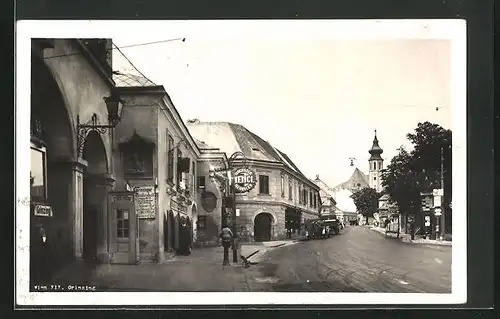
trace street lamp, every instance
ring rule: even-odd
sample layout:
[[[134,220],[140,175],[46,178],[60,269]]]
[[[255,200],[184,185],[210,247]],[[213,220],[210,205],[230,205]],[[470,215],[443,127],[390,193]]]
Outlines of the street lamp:
[[[89,132],[94,131],[102,134],[106,133],[108,129],[113,129],[118,124],[121,119],[121,115],[123,107],[123,102],[118,95],[112,94],[111,96],[103,98],[106,104],[107,109],[108,113],[108,124],[103,125],[98,123],[98,117],[95,112],[92,116],[90,122],[84,124],[80,124],[79,115],[77,117],[77,149],[78,155],[80,158],[83,154],[84,147],[87,135]]]
[[[247,158],[241,151],[237,151],[232,154],[228,159],[227,177],[229,181],[230,185],[229,189],[231,198],[232,209],[231,216],[232,223],[231,224],[231,229],[233,233],[234,238],[232,247],[233,253],[233,262],[238,262],[237,249],[237,241],[236,212],[236,203],[235,180],[233,175],[232,177],[232,169],[234,169],[235,160],[239,158],[243,159],[243,166],[247,167],[246,166],[246,162]]]

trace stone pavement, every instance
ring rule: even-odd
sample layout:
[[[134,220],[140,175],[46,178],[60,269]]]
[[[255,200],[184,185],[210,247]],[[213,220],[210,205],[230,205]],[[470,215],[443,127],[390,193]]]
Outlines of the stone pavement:
[[[172,256],[162,263],[142,263],[135,265],[122,265],[112,264],[86,265],[82,263],[76,263],[68,267],[53,278],[53,283],[68,285],[95,284],[99,290],[112,291],[202,291],[249,291],[245,271],[239,255],[248,256],[255,253],[249,260],[255,264],[263,258],[265,252],[271,249],[294,243],[298,240],[279,241],[250,244],[242,244],[238,253],[238,263],[232,263],[232,249],[229,253],[231,264],[227,266],[222,266],[223,256],[223,250],[221,246],[196,249],[188,256]]]
[[[415,236],[415,240],[411,240],[411,236],[410,234],[400,233],[400,237],[399,237],[402,242],[414,244],[440,245],[445,246],[451,246],[453,242],[444,240],[443,241],[437,240],[425,239],[420,236]],[[374,231],[378,232],[385,235],[385,228],[377,227],[367,227]],[[387,236],[396,236],[396,234],[391,234]]]

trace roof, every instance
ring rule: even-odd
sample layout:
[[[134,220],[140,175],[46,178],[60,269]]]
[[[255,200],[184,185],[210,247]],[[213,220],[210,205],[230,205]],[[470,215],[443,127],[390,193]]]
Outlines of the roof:
[[[362,188],[369,187],[369,184],[368,177],[356,167],[353,172],[352,176],[347,181],[340,184],[335,187],[334,189],[347,189],[351,190],[357,187]]]
[[[317,185],[320,189],[320,193],[321,197],[327,198],[330,197],[336,202],[334,196],[334,192],[332,188],[330,187],[323,181],[319,178],[319,175],[316,175],[316,179],[312,180],[311,181]]]
[[[148,86],[155,86],[157,85],[148,79],[142,76],[130,74],[131,73],[114,72],[113,75],[113,80],[114,80],[117,87],[125,87]]]
[[[204,142],[199,140],[195,138],[193,138],[195,142],[200,149],[207,149],[214,148],[210,146]]]
[[[241,125],[228,122],[201,122],[197,120],[195,121],[188,121],[186,124],[192,136],[201,143],[219,149],[229,155],[235,152],[242,152],[249,160],[266,161],[280,163],[299,174],[305,178],[304,174],[300,171],[287,154],[276,148],[262,138]]]

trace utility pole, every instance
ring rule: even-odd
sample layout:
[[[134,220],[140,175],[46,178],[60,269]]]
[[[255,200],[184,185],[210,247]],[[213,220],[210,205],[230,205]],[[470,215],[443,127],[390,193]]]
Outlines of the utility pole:
[[[233,179],[231,182],[230,180],[231,185],[232,207],[232,226],[233,236],[234,236],[232,248],[233,252],[233,263],[237,263],[238,261],[237,251],[238,249],[237,245],[238,245],[237,231],[236,218],[236,199],[235,192],[234,179],[234,175],[233,177],[232,175]]]
[[[444,201],[444,157],[443,146],[441,146],[440,153],[440,166],[441,164],[440,170],[441,188],[443,191],[443,198],[441,202],[443,203]],[[444,238],[445,228],[445,211],[444,206],[442,210],[441,221],[441,228],[440,235],[441,233],[441,238]]]

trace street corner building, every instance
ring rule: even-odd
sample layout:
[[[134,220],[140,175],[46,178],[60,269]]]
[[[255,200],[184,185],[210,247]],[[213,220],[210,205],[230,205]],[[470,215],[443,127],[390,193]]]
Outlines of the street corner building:
[[[222,163],[211,162],[209,166],[210,176],[203,176],[203,172],[199,171],[199,179],[204,182],[213,181],[219,185],[216,189],[223,189],[221,196],[226,199],[221,210],[228,212],[228,223],[236,232],[240,241],[247,242],[259,242],[305,235],[305,222],[310,219],[317,219],[321,206],[321,200],[319,194],[319,187],[302,173],[287,155],[241,125],[224,122],[201,122],[197,120],[190,120],[187,124],[189,131],[198,141],[202,152],[207,156],[212,152],[219,152],[223,154],[226,161]],[[220,212],[211,213],[204,208],[203,219],[206,226],[208,221],[218,224],[212,229],[220,229],[224,220],[215,215]],[[214,203],[217,196],[205,189],[200,195],[202,204],[211,198]],[[231,189],[231,181],[235,183]],[[201,228],[197,232],[199,238]],[[199,213],[198,220],[203,216]]]
[[[170,253],[190,253],[195,235],[200,191],[196,184],[198,171],[206,167],[197,163],[205,157],[189,132],[164,88],[146,80],[112,71],[112,39],[32,39],[31,96],[30,232],[30,282],[47,281],[61,269],[75,261],[110,263],[160,262]],[[219,199],[212,211],[220,210],[220,192],[214,189]],[[215,152],[211,157],[224,161],[225,157]]]

